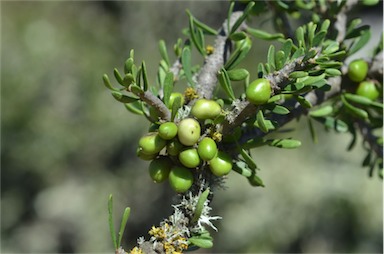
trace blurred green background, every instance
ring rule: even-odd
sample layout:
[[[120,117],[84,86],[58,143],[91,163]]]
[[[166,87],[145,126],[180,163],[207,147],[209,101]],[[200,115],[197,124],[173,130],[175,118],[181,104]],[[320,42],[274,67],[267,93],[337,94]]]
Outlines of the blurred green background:
[[[171,214],[172,192],[167,184],[153,185],[147,173],[148,162],[140,161],[135,155],[137,141],[146,131],[148,123],[145,119],[128,113],[122,105],[114,100],[102,83],[101,76],[106,72],[111,78],[114,67],[121,68],[131,49],[135,49],[136,62],[146,61],[151,83],[155,82],[156,71],[160,57],[157,48],[158,40],[165,39],[171,53],[173,43],[182,36],[181,29],[188,26],[185,9],[189,8],[196,17],[217,29],[226,17],[228,3],[217,1],[195,1],[121,2],[99,1],[83,2],[61,1],[31,2],[1,2],[1,127],[2,133],[1,166],[1,253],[113,253],[107,221],[107,200],[110,193],[114,194],[116,223],[126,205],[132,209],[123,244],[126,249],[132,248],[139,236],[146,236],[149,228]],[[365,155],[359,146],[351,152],[345,151],[350,139],[349,135],[323,132],[321,126],[315,126],[319,131],[319,144],[312,143],[305,119],[297,123],[292,123],[287,127],[297,127],[295,132],[282,134],[302,139],[303,146],[295,151],[266,148],[254,150],[254,157],[262,170],[260,174],[267,188],[253,188],[239,175],[231,173],[227,181],[228,189],[215,193],[212,215],[221,215],[224,219],[217,223],[219,233],[213,232],[215,247],[206,252],[266,253],[301,252],[330,253],[334,252],[379,253],[383,251],[383,197],[382,182],[378,177],[368,178],[366,169],[359,167]],[[355,16],[363,15],[364,22],[376,25],[372,45],[377,44],[379,34],[382,30],[382,7],[359,9]],[[264,62],[268,45],[257,41],[248,61],[249,68],[256,70],[255,62]],[[258,27],[269,29],[270,14],[266,13],[252,23]]]

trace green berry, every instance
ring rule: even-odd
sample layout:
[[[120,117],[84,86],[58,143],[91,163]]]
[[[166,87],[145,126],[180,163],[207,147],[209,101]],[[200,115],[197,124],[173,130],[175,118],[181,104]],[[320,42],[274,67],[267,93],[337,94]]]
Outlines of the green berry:
[[[379,96],[379,91],[376,86],[374,82],[370,81],[362,81],[358,86],[356,92],[357,95],[363,96],[372,100],[376,100]]]
[[[356,82],[360,82],[364,80],[365,79],[368,72],[368,63],[365,61],[361,59],[356,59],[349,64],[348,69],[348,76],[352,81]]]
[[[180,152],[178,156],[179,160],[181,164],[188,168],[196,168],[200,163],[200,158],[196,148],[189,148]]]
[[[168,142],[166,146],[167,153],[172,156],[174,156],[178,155],[184,146],[181,144],[177,138],[174,139],[169,141]]]
[[[218,151],[216,143],[214,140],[208,137],[205,137],[199,142],[197,151],[201,159],[205,161],[208,161],[214,158],[216,155]]]
[[[363,5],[369,6],[373,6],[379,3],[379,0],[362,0]]]
[[[139,152],[141,152],[148,155],[156,154],[160,152],[165,146],[166,145],[166,141],[159,136],[157,132],[151,132],[139,139]]]
[[[154,159],[158,156],[158,153],[152,154],[147,154],[143,153],[143,151],[139,148],[137,148],[137,155],[140,159],[148,161],[150,161]]]
[[[149,172],[150,176],[155,183],[159,183],[163,182],[168,178],[169,174],[170,171],[173,166],[173,164],[172,160],[168,157],[161,157],[151,161],[151,162],[149,166]]]
[[[192,118],[187,118],[180,121],[178,128],[178,136],[179,140],[183,145],[190,146],[194,145],[198,140],[200,136],[201,130],[199,122]]]
[[[217,176],[223,176],[227,174],[231,171],[232,167],[232,160],[230,156],[224,152],[220,151],[219,151],[216,157],[209,161],[209,166],[212,173]]]
[[[173,122],[167,122],[162,124],[161,124],[158,131],[159,133],[159,135],[162,139],[167,140],[173,139],[177,134],[177,125]]]
[[[200,99],[196,101],[191,110],[191,114],[198,119],[204,120],[207,119],[215,119],[221,112],[221,107],[216,101],[204,99]]]
[[[171,170],[169,174],[169,182],[172,189],[179,193],[181,193],[185,192],[192,186],[193,182],[193,176],[192,172],[188,169],[184,167],[174,166]]]
[[[269,99],[271,95],[271,86],[269,80],[268,80],[264,78],[259,78],[250,83],[246,90],[246,97],[248,101],[256,105],[258,105],[265,104]]]

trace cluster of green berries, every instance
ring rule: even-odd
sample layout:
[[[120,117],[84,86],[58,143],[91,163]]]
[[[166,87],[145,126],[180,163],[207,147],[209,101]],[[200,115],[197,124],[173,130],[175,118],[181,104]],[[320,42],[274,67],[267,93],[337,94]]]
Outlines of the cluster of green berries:
[[[212,174],[220,177],[229,173],[232,168],[232,158],[226,153],[219,150],[217,144],[218,140],[213,136],[204,130],[209,128],[209,124],[205,124],[205,120],[213,120],[220,115],[222,110],[220,105],[216,101],[204,99],[198,99],[191,109],[191,116],[183,119],[177,123],[173,122],[165,122],[155,126],[150,132],[140,138],[137,153],[138,157],[144,160],[150,160],[149,174],[155,183],[162,183],[168,179],[171,187],[178,193],[186,192],[193,185],[195,172],[209,168]]]
[[[366,79],[368,72],[368,63],[362,59],[356,59],[349,64],[348,69],[348,76],[350,80],[356,83],[358,83],[358,85],[356,89],[356,94],[370,99],[375,100],[379,97],[380,93],[374,81]]]

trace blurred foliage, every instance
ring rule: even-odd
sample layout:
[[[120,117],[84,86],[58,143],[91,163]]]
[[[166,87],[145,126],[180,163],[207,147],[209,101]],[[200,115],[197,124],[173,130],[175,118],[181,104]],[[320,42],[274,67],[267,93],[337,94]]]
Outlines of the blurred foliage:
[[[167,186],[153,185],[147,173],[147,164],[135,157],[136,142],[149,126],[140,118],[127,113],[111,96],[102,84],[101,75],[112,66],[120,66],[134,47],[137,60],[145,59],[152,83],[160,57],[157,51],[158,40],[163,39],[170,45],[181,35],[181,29],[188,26],[186,8],[212,27],[218,27],[225,16],[227,2],[167,2],[60,2],[3,2],[1,7],[2,41],[1,48],[2,120],[1,237],[1,253],[62,252],[72,253],[87,252],[109,252],[112,248],[108,229],[106,204],[109,193],[114,193],[117,218],[125,205],[133,208],[122,245],[133,246],[138,235],[145,235],[153,224],[169,214],[172,192]],[[367,178],[366,170],[357,166],[364,156],[363,149],[346,152],[349,136],[331,134],[319,135],[319,144],[313,145],[304,123],[298,123],[295,135],[304,141],[301,149],[284,151],[267,148],[254,150],[254,155],[261,167],[270,169],[260,172],[267,188],[251,190],[241,177],[231,174],[228,180],[229,189],[217,192],[213,205],[224,219],[219,226],[220,233],[214,235],[216,252],[382,252],[382,204],[382,182],[376,178]],[[260,44],[250,58],[248,64],[265,58],[268,45]],[[260,17],[258,25],[264,28],[269,17],[267,13]],[[382,12],[370,14],[371,22],[380,25],[377,21]],[[372,28],[382,31],[382,26]]]

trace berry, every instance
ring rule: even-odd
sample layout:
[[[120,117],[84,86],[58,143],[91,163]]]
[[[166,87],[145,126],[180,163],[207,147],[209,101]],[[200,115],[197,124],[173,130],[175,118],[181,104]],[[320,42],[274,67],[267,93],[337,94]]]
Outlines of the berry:
[[[214,158],[216,155],[218,151],[216,143],[213,139],[206,137],[199,142],[198,147],[198,153],[201,159],[205,161],[208,161]]]
[[[356,92],[357,95],[363,96],[372,100],[376,100],[379,96],[379,91],[376,86],[374,82],[370,81],[362,81],[358,86]]]
[[[167,140],[173,139],[177,134],[177,125],[173,122],[168,122],[161,124],[159,128],[159,135],[162,139]]]
[[[198,119],[204,120],[207,119],[215,119],[221,112],[221,107],[216,101],[204,99],[200,99],[196,101],[191,110],[191,114]]]
[[[136,152],[138,157],[143,160],[150,161],[154,159],[158,156],[158,153],[152,154],[147,154],[143,153],[143,151],[139,148],[138,147]]]
[[[187,118],[180,121],[178,128],[178,136],[179,140],[183,145],[190,146],[194,145],[198,140],[200,136],[201,130],[200,125],[195,119],[191,118]]]
[[[209,166],[212,173],[217,176],[222,176],[227,174],[231,171],[232,167],[232,160],[230,156],[224,152],[220,151],[219,151],[216,157],[209,161]]]
[[[268,80],[264,78],[259,78],[250,83],[246,90],[246,96],[248,100],[249,101],[254,104],[257,105],[265,104],[269,99],[271,95],[271,86],[269,80]]]
[[[168,157],[161,157],[152,161],[151,162],[149,166],[149,172],[150,176],[155,183],[160,183],[165,181],[168,177],[173,164],[172,160]]]
[[[174,166],[171,170],[169,174],[169,182],[172,189],[179,193],[181,193],[185,192],[192,186],[193,182],[193,175],[191,171],[184,167]]]
[[[141,152],[148,155],[151,155],[159,153],[165,146],[166,145],[166,141],[159,136],[157,132],[151,132],[139,139],[139,152]]]
[[[349,64],[348,69],[348,76],[352,81],[356,82],[360,82],[364,80],[368,72],[368,63],[365,61],[361,59],[356,59]]]
[[[188,148],[179,153],[179,155],[178,157],[181,164],[188,168],[196,168],[200,163],[200,158],[196,148]]]
[[[175,138],[167,143],[166,148],[167,151],[169,155],[174,156],[178,155],[184,146],[179,142],[177,138]]]

